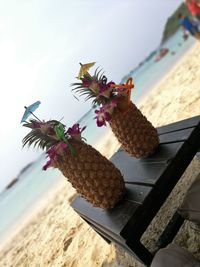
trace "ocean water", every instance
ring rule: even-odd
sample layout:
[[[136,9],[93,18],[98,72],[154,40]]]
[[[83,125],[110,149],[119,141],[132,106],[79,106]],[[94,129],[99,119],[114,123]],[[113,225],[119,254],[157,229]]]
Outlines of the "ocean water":
[[[36,203],[48,189],[54,185],[58,180],[63,178],[58,170],[52,169],[51,168],[47,171],[42,171],[42,167],[46,161],[45,155],[43,154],[26,171],[24,171],[19,180],[14,186],[0,194],[0,212],[1,216],[0,225],[0,240],[8,234],[13,225],[18,223],[19,219],[25,214],[32,211],[31,210],[32,205]],[[168,54],[159,61],[160,62],[155,63],[155,55],[143,61],[140,66],[130,71],[121,81],[125,83],[126,78],[132,76],[134,80],[135,87],[132,93],[132,99],[134,103],[138,103],[152,88],[178,61],[184,54],[196,41],[191,37],[186,41],[183,41],[182,34],[179,30],[175,35],[170,38],[162,47],[168,48],[169,50]],[[98,142],[99,139],[110,131],[109,126],[98,128],[96,125],[94,118],[94,111],[90,110],[78,121],[82,126],[87,125],[86,129],[84,132],[84,136],[89,144],[94,145]]]
[[[132,93],[132,100],[137,103],[141,99],[143,95],[150,91],[154,84],[163,78],[163,77],[178,61],[193,44],[194,46],[195,40],[193,37],[189,37],[186,41],[183,40],[182,35],[182,31],[178,31],[174,36],[167,41],[162,47],[169,49],[169,52],[160,61],[155,63],[155,56],[151,57],[149,60],[144,62],[141,67],[137,68],[136,70],[132,70],[129,75],[133,76],[135,87]],[[170,53],[174,53],[173,55]]]

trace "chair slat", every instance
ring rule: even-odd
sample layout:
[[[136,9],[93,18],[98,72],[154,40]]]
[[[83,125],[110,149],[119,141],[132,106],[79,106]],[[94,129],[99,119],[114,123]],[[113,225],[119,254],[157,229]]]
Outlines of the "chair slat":
[[[200,116],[197,116],[190,118],[176,122],[163,126],[157,128],[158,134],[161,135],[161,134],[176,131],[182,129],[186,129],[192,127],[196,127],[194,126],[200,125]]]

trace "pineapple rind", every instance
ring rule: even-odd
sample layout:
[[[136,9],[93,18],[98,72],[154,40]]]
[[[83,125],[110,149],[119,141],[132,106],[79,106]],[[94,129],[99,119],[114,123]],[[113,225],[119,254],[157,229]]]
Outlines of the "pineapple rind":
[[[111,119],[109,123],[113,132],[122,146],[124,150],[134,157],[139,158],[146,157],[154,153],[159,143],[159,139],[158,136],[157,131],[152,125],[134,104],[130,102],[128,110],[124,113],[120,111],[116,108],[113,113]]]
[[[125,187],[123,178],[120,172],[113,163],[99,153],[99,152],[89,145],[81,141],[73,141],[72,144],[77,151],[77,155],[75,158],[67,149],[64,155],[59,157],[55,160],[54,167],[58,168],[63,174],[71,183],[76,190],[81,195],[91,203],[95,206],[102,208],[113,208],[117,202],[121,200],[124,195],[125,191]]]

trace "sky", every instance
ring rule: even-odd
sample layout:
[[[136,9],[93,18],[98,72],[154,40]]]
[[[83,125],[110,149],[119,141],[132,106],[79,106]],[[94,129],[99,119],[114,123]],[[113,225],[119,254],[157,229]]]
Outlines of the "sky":
[[[64,116],[63,122],[69,126],[73,124],[89,110],[91,106],[83,100],[78,102],[72,95],[70,84],[74,82],[79,70],[79,63],[97,62],[96,66],[103,68],[108,79],[118,82],[147,56],[160,45],[163,30],[167,19],[180,4],[181,0],[100,0],[10,0],[6,1],[0,0],[0,87],[1,93],[0,116],[0,191],[13,179],[14,179],[25,165],[39,157],[41,151],[30,148],[22,148],[22,138],[29,132],[20,123],[25,107],[40,99],[41,104],[35,113],[42,120],[55,119],[59,120]]]

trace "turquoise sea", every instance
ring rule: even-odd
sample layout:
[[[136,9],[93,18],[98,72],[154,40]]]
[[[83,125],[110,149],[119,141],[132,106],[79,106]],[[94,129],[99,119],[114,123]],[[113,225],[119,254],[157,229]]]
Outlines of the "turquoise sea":
[[[4,238],[19,221],[22,216],[31,212],[31,207],[37,203],[37,202],[48,189],[54,186],[57,181],[63,178],[58,170],[50,169],[47,171],[42,171],[42,167],[46,161],[44,153],[28,169],[21,174],[18,182],[13,186],[11,188],[4,191],[0,194],[0,212],[1,216],[0,225],[0,240]],[[146,59],[136,68],[130,71],[122,80],[123,83],[126,78],[132,76],[134,80],[135,87],[132,93],[132,101],[137,104],[145,94],[146,96],[152,88],[178,61],[184,54],[196,41],[190,36],[185,42],[182,37],[182,32],[178,31],[175,35],[170,38],[162,47],[169,48],[169,53],[159,61],[155,63],[155,54],[154,54]],[[92,109],[86,113],[79,121],[81,126],[88,125],[84,132],[84,136],[89,144],[94,145],[98,140],[101,137],[109,131],[109,127],[104,127],[98,128],[94,120],[94,113]]]

